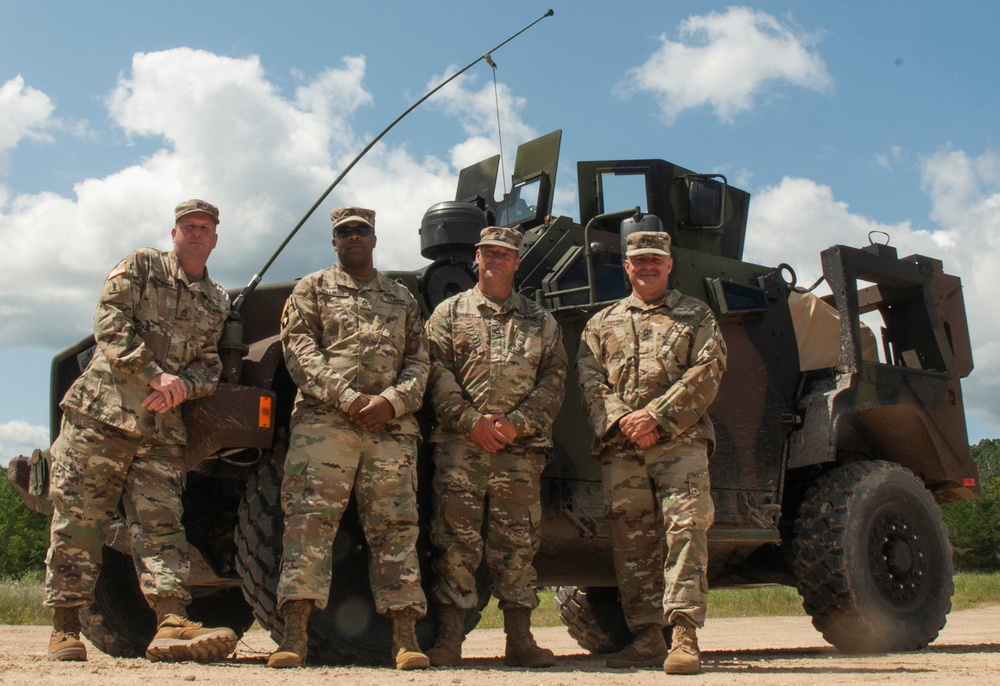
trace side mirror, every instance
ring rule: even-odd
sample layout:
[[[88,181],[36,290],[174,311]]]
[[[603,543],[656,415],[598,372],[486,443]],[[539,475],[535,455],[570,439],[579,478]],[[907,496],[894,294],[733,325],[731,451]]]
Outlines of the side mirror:
[[[712,229],[718,229],[723,226],[725,219],[725,203],[727,183],[726,177],[720,174],[694,174],[681,177],[688,185],[689,216],[687,221],[680,224],[685,228]]]

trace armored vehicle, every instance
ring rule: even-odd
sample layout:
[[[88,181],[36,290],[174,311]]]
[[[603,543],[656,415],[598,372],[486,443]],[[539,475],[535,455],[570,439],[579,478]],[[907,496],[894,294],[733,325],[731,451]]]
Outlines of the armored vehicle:
[[[953,588],[950,546],[937,504],[978,495],[977,475],[968,444],[960,382],[973,368],[960,278],[945,273],[940,260],[918,254],[900,258],[890,245],[831,246],[819,255],[829,296],[802,292],[789,265],[756,265],[742,260],[750,194],[731,186],[722,175],[697,173],[657,158],[578,162],[579,220],[552,215],[561,130],[519,146],[509,192],[495,200],[499,156],[462,170],[454,198],[429,207],[419,226],[422,268],[392,275],[410,288],[428,315],[436,303],[475,284],[474,246],[484,225],[507,225],[524,233],[516,288],[548,308],[560,323],[571,360],[588,316],[628,293],[621,262],[624,234],[637,228],[662,227],[674,240],[671,286],[712,305],[728,345],[729,367],[711,411],[718,437],[710,468],[717,521],[710,532],[710,584],[717,588],[780,584],[796,586],[815,625],[832,644],[846,651],[906,651],[926,647],[944,625]],[[278,334],[280,312],[293,283],[276,283],[253,289],[222,337],[225,377],[215,395],[186,404],[190,433],[184,519],[193,559],[191,617],[245,631],[255,618],[278,639],[284,627],[274,608],[284,525],[278,496],[295,389],[286,371]],[[591,457],[592,437],[572,369],[565,404],[555,422],[555,445],[542,478],[542,545],[536,561],[540,585],[556,586],[561,615],[580,644],[595,652],[618,650],[630,640],[618,599],[598,462]],[[375,613],[368,585],[366,544],[353,510],[349,510],[334,542],[335,568],[329,606],[311,618],[309,656],[317,662],[378,662],[389,656],[390,623]],[[107,540],[95,604],[84,614],[85,632],[95,645],[114,656],[141,655],[154,632],[154,618],[138,590],[131,550],[132,520],[123,508]],[[88,338],[55,357],[52,376],[52,432],[58,428],[58,401],[85,365],[95,342]],[[14,459],[8,475],[35,509],[45,510],[42,482],[29,484],[32,457]],[[431,451],[425,443],[420,454],[419,504],[423,525],[429,516]],[[424,527],[420,547],[425,584],[431,584],[433,552]],[[417,626],[420,643],[430,646],[436,629],[433,611]],[[485,570],[478,576],[483,605],[489,596],[490,579]],[[419,419],[428,431],[434,415],[426,408]],[[480,613],[468,613],[467,630],[474,628]]]

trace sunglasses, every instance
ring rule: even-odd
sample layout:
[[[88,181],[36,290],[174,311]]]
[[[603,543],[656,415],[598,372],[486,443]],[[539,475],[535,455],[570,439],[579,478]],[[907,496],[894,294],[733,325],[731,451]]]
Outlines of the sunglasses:
[[[340,238],[348,238],[354,235],[365,237],[370,236],[373,232],[373,228],[366,226],[346,226],[342,227],[338,227],[335,231],[335,235]]]

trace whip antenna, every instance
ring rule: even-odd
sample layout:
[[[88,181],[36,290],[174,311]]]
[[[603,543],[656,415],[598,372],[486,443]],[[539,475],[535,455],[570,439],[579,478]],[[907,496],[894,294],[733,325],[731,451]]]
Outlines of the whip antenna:
[[[342,171],[299,221],[265,264],[244,288],[232,303],[229,319],[234,321],[239,319],[242,306],[246,298],[260,282],[263,275],[294,236],[319,206],[347,174],[378,141],[406,116],[435,93],[481,60],[492,62],[491,54],[538,23],[543,19],[554,15],[554,11],[550,8],[543,16],[532,22],[477,58],[432,89],[409,107],[368,143],[365,147]]]

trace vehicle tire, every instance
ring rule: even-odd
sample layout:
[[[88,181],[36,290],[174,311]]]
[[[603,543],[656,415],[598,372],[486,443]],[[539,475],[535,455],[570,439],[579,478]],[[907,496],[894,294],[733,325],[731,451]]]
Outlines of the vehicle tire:
[[[937,637],[950,610],[953,585],[950,543],[941,513],[929,491],[911,471],[897,464],[881,461],[866,461],[844,465],[820,477],[807,491],[794,528],[793,565],[804,608],[826,640],[844,652],[863,653],[921,650]]]
[[[333,543],[333,577],[327,607],[310,615],[308,661],[314,664],[359,664],[386,665],[391,663],[391,621],[376,612],[368,574],[369,553],[353,497],[343,516]],[[284,515],[281,506],[280,489],[288,438],[287,432],[276,438],[275,448],[264,456],[248,483],[237,530],[237,568],[243,579],[243,593],[252,605],[257,620],[270,631],[272,638],[279,644],[283,633],[283,621],[277,611],[277,587],[280,574]],[[421,506],[421,532],[418,547],[424,591],[428,594],[433,579],[432,550],[423,518],[427,508]],[[430,603],[427,615],[416,623],[417,640],[425,649],[433,645],[437,630],[435,609]],[[479,575],[480,608],[466,614],[466,632],[471,631],[479,621],[481,611],[491,598],[489,576],[482,571]],[[429,487],[430,480],[420,473],[421,490]],[[420,503],[429,503],[429,493],[418,497]]]
[[[156,616],[141,593],[134,563],[130,556],[104,546],[102,567],[95,588],[95,598],[93,604],[81,612],[81,623],[85,635],[97,648],[114,657],[142,657],[156,631]],[[252,612],[238,587],[221,590],[210,595],[194,598],[188,608],[189,618],[212,627],[229,627],[240,637],[253,623]]]
[[[101,570],[96,583],[94,601],[91,606],[81,611],[80,615],[83,632],[98,649],[114,657],[142,657],[156,630],[155,614],[146,601],[140,590],[133,560],[127,555],[105,546],[103,550]]]
[[[555,601],[559,610],[560,619],[567,628],[569,634],[584,648],[595,654],[606,654],[616,652],[623,649],[633,641],[634,636],[628,627],[616,587],[587,587],[561,586],[556,589]]]

